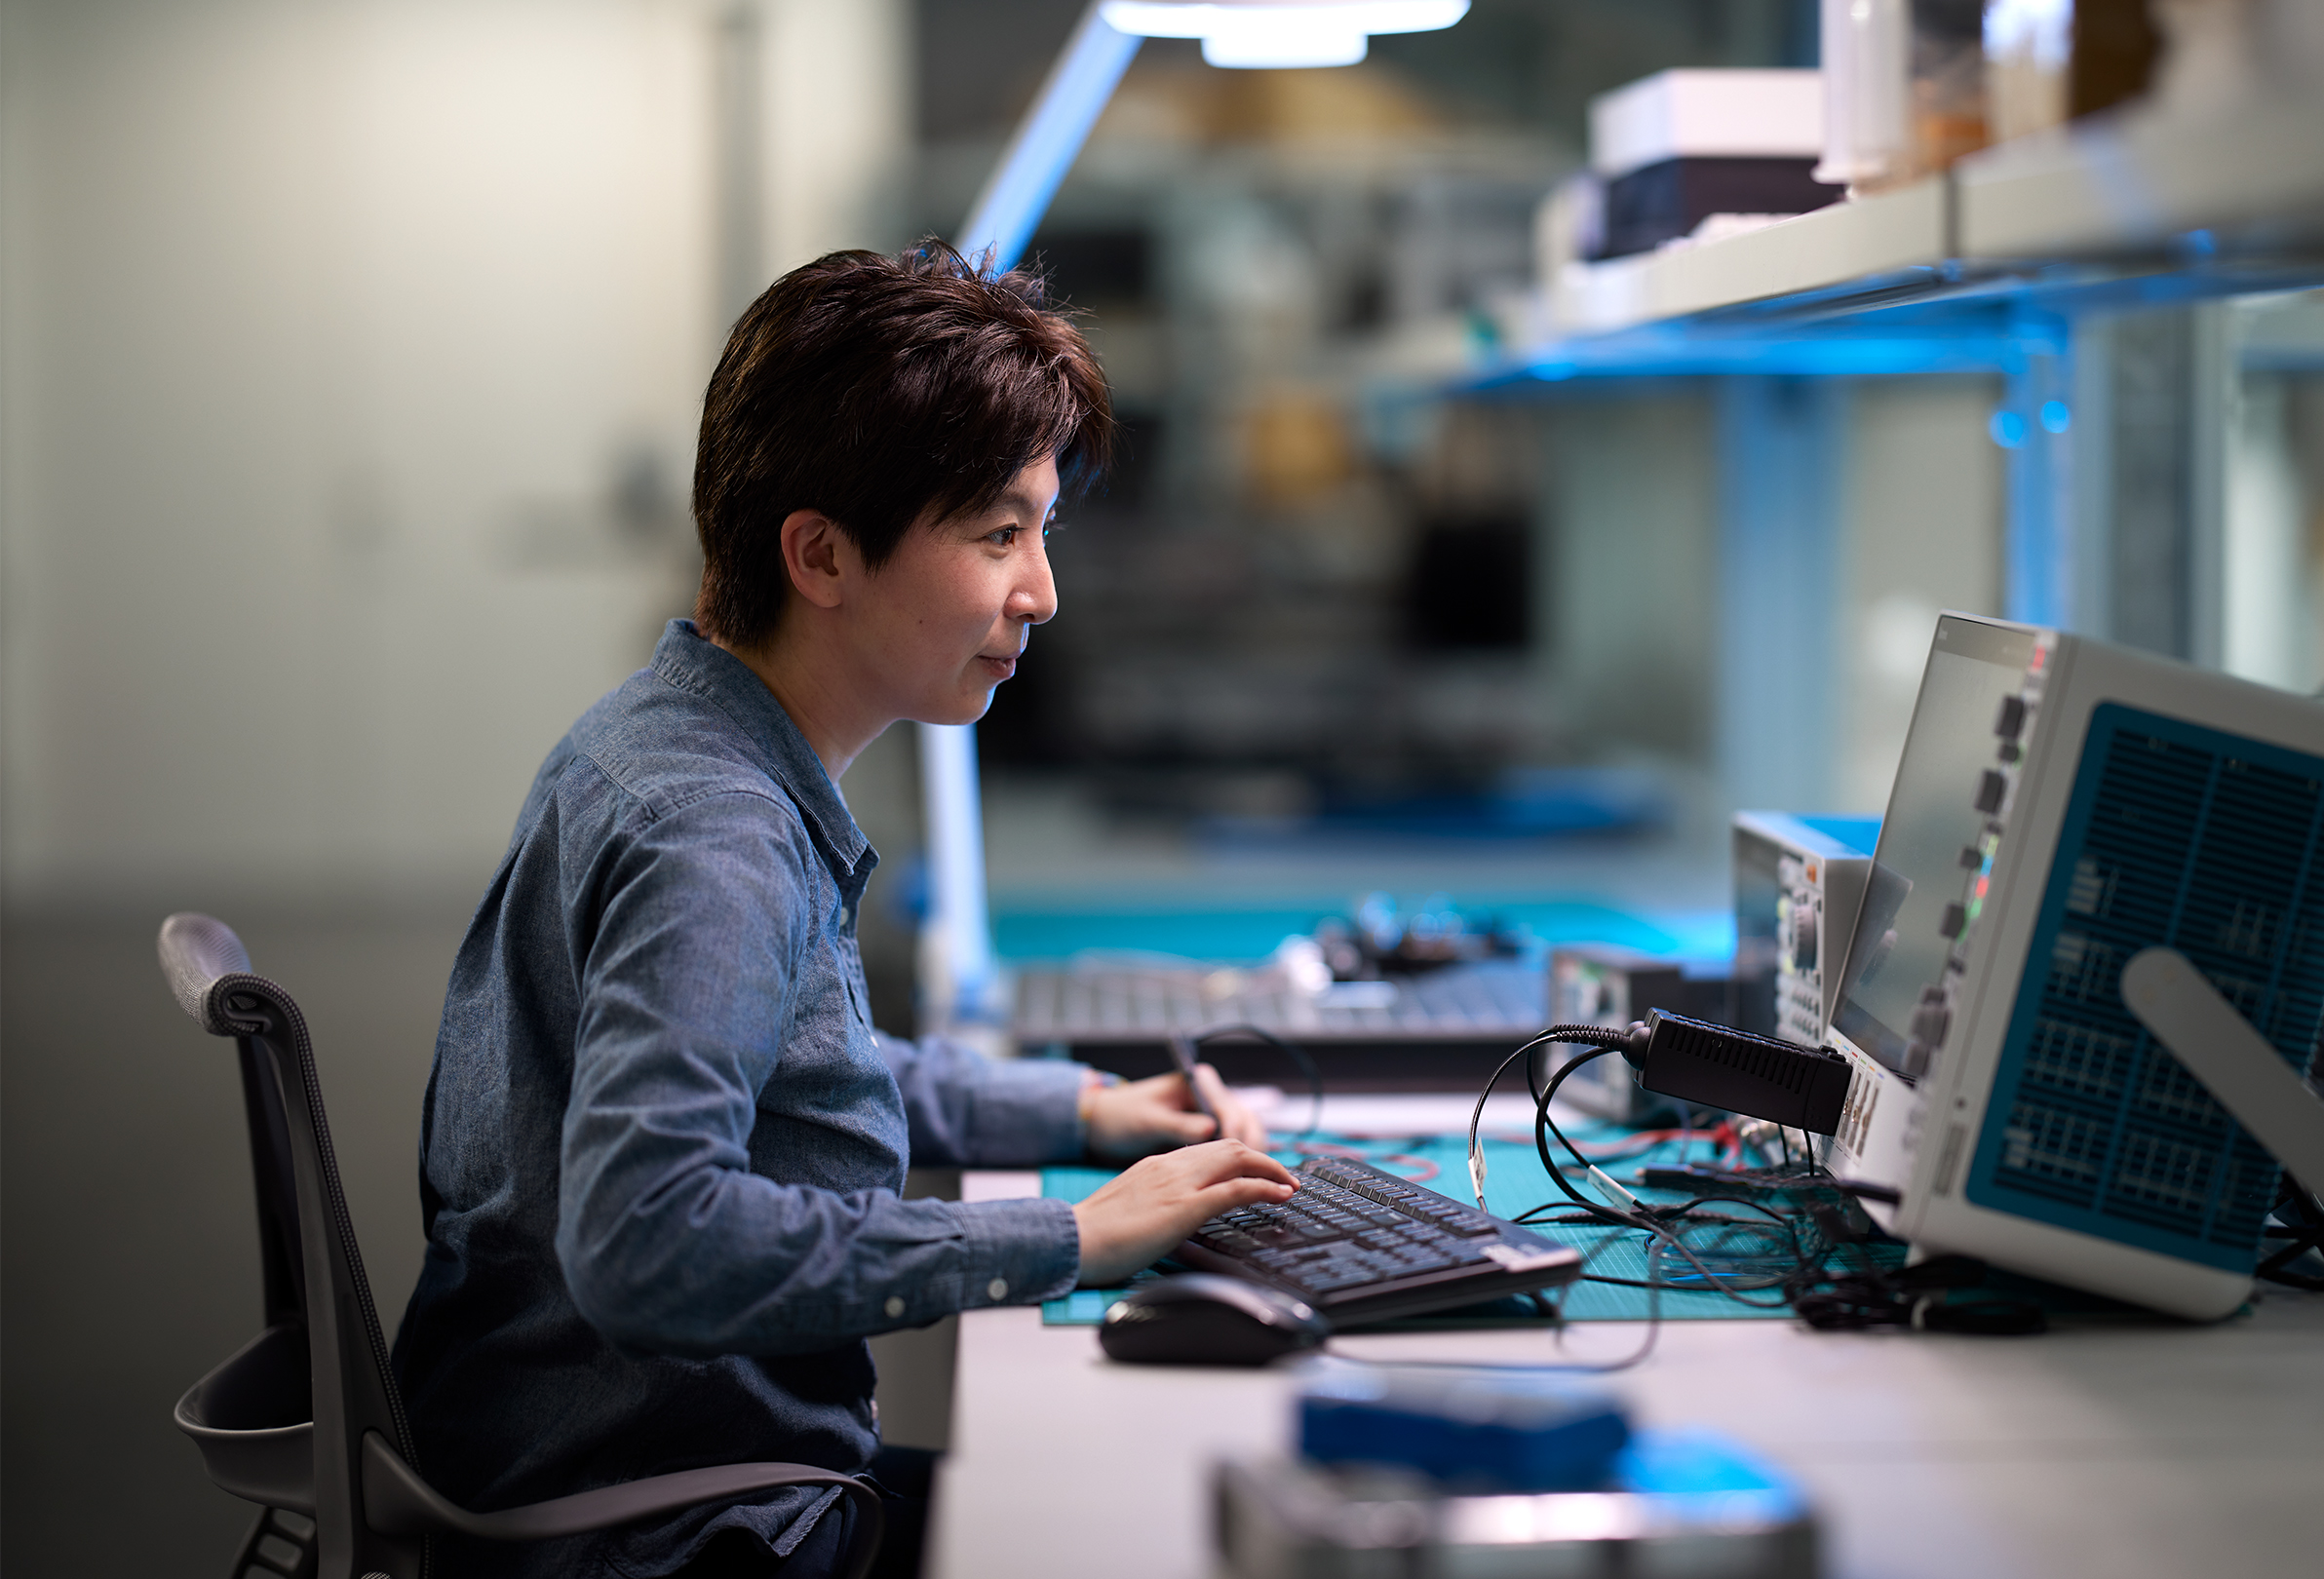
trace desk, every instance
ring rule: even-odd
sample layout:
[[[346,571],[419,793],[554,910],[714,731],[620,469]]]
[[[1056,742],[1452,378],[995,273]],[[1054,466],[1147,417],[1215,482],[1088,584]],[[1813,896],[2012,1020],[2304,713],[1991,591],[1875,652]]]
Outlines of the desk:
[[[2275,1291],[2246,1320],[2207,1329],[2163,1328],[2060,1332],[2024,1340],[1917,1333],[1817,1333],[1778,1321],[1669,1323],[1645,1365],[1611,1379],[1644,1423],[1712,1425],[1762,1449],[1804,1481],[1825,1519],[1829,1579],[2027,1579],[2063,1574],[2107,1579],[2234,1579],[2314,1572],[2324,1530],[2324,1297]],[[930,1543],[929,1579],[1197,1579],[1211,1572],[1206,1475],[1215,1454],[1285,1450],[1291,1421],[1287,1380],[1267,1371],[1122,1367],[1104,1361],[1090,1328],[1043,1328],[1037,1308],[970,1311],[960,1320],[952,1429]],[[1334,1339],[1334,1351],[1362,1359],[1545,1360],[1560,1354],[1546,1332],[1365,1335]],[[1571,1330],[1567,1358],[1607,1358],[1630,1352],[1644,1331],[1637,1325],[1592,1324]],[[1038,1193],[1036,1174],[967,1174],[962,1198],[985,1201]]]

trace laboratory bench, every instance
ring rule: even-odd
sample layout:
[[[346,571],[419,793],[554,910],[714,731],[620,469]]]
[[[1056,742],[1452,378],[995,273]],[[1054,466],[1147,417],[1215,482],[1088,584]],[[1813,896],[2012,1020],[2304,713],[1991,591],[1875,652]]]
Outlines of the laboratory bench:
[[[2034,1337],[1982,1337],[1911,1331],[1815,1332],[1789,1319],[1664,1322],[1646,1362],[1607,1379],[1645,1426],[1711,1426],[1762,1452],[1801,1481],[1822,1519],[1827,1579],[2028,1579],[2058,1574],[2131,1579],[2289,1574],[2314,1570],[2324,1478],[2324,1297],[2269,1288],[2244,1316],[2205,1328],[2164,1321],[2058,1329]],[[1293,1435],[1291,1381],[1281,1370],[1132,1367],[1105,1360],[1089,1326],[1045,1326],[1041,1309],[1005,1307],[967,1312],[959,1321],[951,1424],[925,1569],[930,1579],[1198,1579],[1213,1572],[1208,1483],[1215,1459],[1285,1452]],[[1561,1334],[1546,1329],[1355,1334],[1332,1339],[1332,1352],[1356,1359],[1547,1363],[1621,1358],[1642,1341],[1642,1323],[1572,1323]],[[1038,1173],[968,1173],[961,1195],[972,1202],[1039,1194]]]

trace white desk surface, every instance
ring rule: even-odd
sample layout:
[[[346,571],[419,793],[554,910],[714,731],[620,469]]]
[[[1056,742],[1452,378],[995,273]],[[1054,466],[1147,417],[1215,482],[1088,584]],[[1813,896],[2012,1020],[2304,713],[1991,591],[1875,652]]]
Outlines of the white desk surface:
[[[2234,1579],[2324,1573],[2324,1297],[2273,1290],[2251,1317],[2220,1326],[2057,1332],[2024,1339],[1901,1332],[1817,1333],[1785,1320],[1667,1322],[1648,1361],[1609,1379],[1644,1424],[1709,1424],[1760,1448],[1802,1479],[1825,1520],[1828,1579],[2014,1579],[2070,1575],[2108,1579]],[[968,1312],[959,1327],[951,1441],[930,1539],[929,1579],[1201,1579],[1212,1572],[1206,1480],[1216,1454],[1284,1451],[1292,1425],[1285,1378],[1265,1370],[1126,1367],[1104,1360],[1091,1328],[1043,1328],[1037,1308]],[[1355,1357],[1520,1361],[1626,1355],[1644,1333],[1637,1324],[1582,1324],[1560,1350],[1546,1332],[1403,1334],[1335,1338],[1332,1351]],[[967,1174],[962,1196],[975,1201],[1038,1193],[1037,1174]]]

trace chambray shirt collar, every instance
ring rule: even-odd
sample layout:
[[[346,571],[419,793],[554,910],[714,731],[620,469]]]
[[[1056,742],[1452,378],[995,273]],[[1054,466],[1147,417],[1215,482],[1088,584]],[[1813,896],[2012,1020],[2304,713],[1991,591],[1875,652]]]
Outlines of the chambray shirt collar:
[[[858,891],[879,860],[811,746],[763,681],[738,658],[702,636],[690,619],[671,619],[656,648],[651,667],[666,682],[710,701],[733,719],[760,754],[765,770],[787,790],[803,815],[824,859],[841,887]]]

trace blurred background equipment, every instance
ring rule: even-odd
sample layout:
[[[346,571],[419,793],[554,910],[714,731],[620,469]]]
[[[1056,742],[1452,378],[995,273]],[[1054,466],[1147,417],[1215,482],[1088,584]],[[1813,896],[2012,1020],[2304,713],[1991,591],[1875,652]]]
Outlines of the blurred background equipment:
[[[1783,812],[1736,812],[1733,833],[1736,934],[1730,1023],[1756,1034],[1820,1047],[1837,995],[1841,966],[1866,886],[1879,825],[1877,818],[1798,817]]]
[[[1017,971],[1010,1035],[1020,1045],[1136,1077],[1171,1068],[1170,1042],[1198,1032],[1252,1028],[1310,1050],[1326,1083],[1337,1090],[1442,1092],[1483,1079],[1498,1051],[1539,1029],[1544,1009],[1538,970],[1523,957],[1538,945],[1489,918],[1472,924],[1439,895],[1408,917],[1386,894],[1367,897],[1352,917],[1327,916],[1308,934],[1286,936],[1266,961],[1248,967],[1092,950],[1059,967],[1027,966]],[[1233,1079],[1290,1084],[1303,1071],[1287,1067],[1288,1054],[1259,1046],[1217,1047],[1208,1055]]]
[[[1602,238],[1593,257],[1624,256],[1691,234],[1716,214],[1736,220],[1805,212],[1841,199],[1843,188],[1819,182],[1813,171],[1825,136],[1820,76],[1813,70],[1665,71],[1600,97],[1591,106],[1591,169],[1604,181]]]
[[[1724,960],[1676,961],[1611,945],[1584,944],[1553,947],[1548,958],[1549,1021],[1624,1029],[1657,1010],[1696,1019],[1733,1022],[1730,1005],[1737,982],[1729,982]],[[1575,1070],[1561,1090],[1564,1100],[1594,1116],[1644,1128],[1670,1120],[1686,1129],[1697,1115],[1640,1085],[1632,1065],[1619,1059],[1600,1059]],[[1528,1074],[1534,1088],[1582,1049],[1558,1043],[1533,1059]]]

